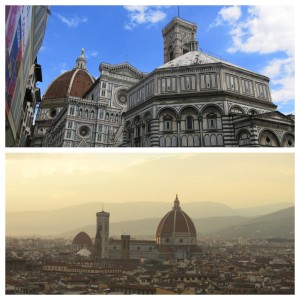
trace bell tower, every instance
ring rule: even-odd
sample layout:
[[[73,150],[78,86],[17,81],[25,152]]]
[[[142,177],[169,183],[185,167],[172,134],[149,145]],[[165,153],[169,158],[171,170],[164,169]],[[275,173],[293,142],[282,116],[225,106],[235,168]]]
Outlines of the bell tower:
[[[186,21],[178,17],[174,17],[171,21],[167,26],[163,28],[162,33],[164,41],[164,64],[188,52],[193,51],[198,51],[198,43],[196,39],[197,24]]]
[[[98,261],[102,259],[108,259],[109,257],[109,218],[110,214],[102,210],[101,212],[97,212],[96,215],[97,223],[96,230],[95,245],[96,257]]]

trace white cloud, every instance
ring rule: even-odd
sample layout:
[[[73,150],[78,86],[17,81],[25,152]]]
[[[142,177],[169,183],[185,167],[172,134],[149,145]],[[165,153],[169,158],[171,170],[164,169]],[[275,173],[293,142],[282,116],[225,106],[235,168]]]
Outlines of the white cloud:
[[[235,22],[228,22],[232,27],[230,34],[232,38],[233,46],[227,50],[232,53],[239,51],[249,53],[254,53],[256,52],[262,54],[272,53],[278,51],[283,51],[291,55],[294,53],[294,11],[292,6],[256,6],[248,8],[248,16],[246,19]]]
[[[266,64],[259,72],[271,78],[270,84],[272,99],[279,107],[289,102],[294,101],[294,74],[295,70],[294,51],[294,45],[295,41],[294,34],[294,10],[293,6],[252,6],[248,8],[247,15],[243,16],[234,5],[233,7],[225,7],[220,10],[217,17],[211,27],[216,26],[229,26],[229,34],[231,37],[231,46],[226,50],[231,53],[241,52],[248,53],[256,53],[261,55],[266,54],[275,54],[281,52],[280,58],[274,58],[270,61],[266,62]]]
[[[152,25],[161,21],[166,18],[166,13],[162,11],[162,8],[158,6],[136,6],[132,5],[134,6],[124,6],[124,7],[128,12],[129,22],[124,25],[124,29],[130,30],[134,29],[137,25],[144,24]]]
[[[268,63],[264,68],[260,70],[260,74],[261,73],[271,78],[271,83],[270,81],[272,99],[276,104],[280,106],[285,104],[294,100],[294,94],[295,92],[294,87],[294,83],[295,79],[294,78],[295,66],[294,57],[290,57],[285,58],[281,59],[275,58],[268,62]]]
[[[294,86],[295,81],[294,76],[281,76],[281,78],[272,81],[272,83],[275,87],[271,89],[272,99],[275,103],[279,105],[279,106],[285,104],[294,100],[295,93]]]
[[[56,14],[58,13],[54,14],[64,23],[69,27],[72,28],[76,28],[80,23],[84,23],[88,22],[88,18],[86,17],[79,17],[75,15],[75,16],[68,18],[60,14]]]
[[[217,26],[221,25],[225,23],[233,24],[237,22],[240,19],[241,15],[241,10],[239,6],[232,6],[230,7],[224,7],[220,10],[216,19],[213,25],[211,26]]]
[[[276,58],[270,61],[261,71],[261,73],[271,78],[276,78],[281,75],[283,74],[290,75],[294,74],[295,67],[294,64],[294,60],[291,56],[287,58],[281,59]]]
[[[93,57],[96,57],[98,54],[98,52],[96,51],[92,51],[89,55]]]
[[[87,59],[91,57],[97,57],[98,55],[98,51],[94,50],[92,51],[85,54],[85,55]]]

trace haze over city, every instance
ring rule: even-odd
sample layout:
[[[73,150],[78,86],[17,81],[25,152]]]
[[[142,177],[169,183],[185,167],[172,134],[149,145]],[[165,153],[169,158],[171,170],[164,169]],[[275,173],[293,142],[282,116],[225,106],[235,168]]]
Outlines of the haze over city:
[[[133,202],[172,202],[177,192],[182,203],[211,201],[225,204],[233,208],[240,208],[258,206],[286,202],[294,203],[294,154],[264,153],[167,153],[74,153],[29,153],[25,154],[17,153],[6,153],[6,212],[12,212],[50,210],[92,202],[99,202],[99,209],[101,204]],[[15,188],[15,182],[18,182],[18,189]]]

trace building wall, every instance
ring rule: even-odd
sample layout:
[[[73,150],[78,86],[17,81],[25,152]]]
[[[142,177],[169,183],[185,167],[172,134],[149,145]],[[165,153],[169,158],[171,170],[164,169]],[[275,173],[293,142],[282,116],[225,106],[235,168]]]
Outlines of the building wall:
[[[263,114],[275,112],[277,107],[272,103],[268,83],[268,78],[254,73],[221,63],[204,65],[187,66],[163,69],[158,69],[128,91],[129,107],[125,117],[125,125],[123,139],[123,146],[128,147],[193,147],[262,146],[266,143],[257,136],[256,125],[253,121],[255,115],[260,116],[263,121],[261,128],[263,130],[277,127],[274,139],[270,133],[268,138],[273,139],[273,146],[282,146],[285,142],[279,137],[290,133],[290,141],[294,146],[294,121],[283,116],[269,121]],[[247,136],[240,135],[241,129],[246,129]],[[274,141],[277,135],[278,143]],[[282,125],[280,133],[278,127]]]
[[[83,98],[68,96],[64,99],[58,100],[43,100],[38,112],[36,121],[34,141],[33,146],[64,147],[113,147],[122,145],[124,117],[123,116],[127,109],[127,90],[143,77],[143,73],[139,72],[126,63],[117,65],[101,64],[100,67],[101,75]],[[57,114],[51,118],[51,110],[57,110]],[[66,106],[66,114],[59,113]]]
[[[31,137],[31,129],[34,110],[37,102],[40,101],[39,94],[39,90],[35,85],[37,80],[42,80],[34,75],[37,53],[41,46],[45,32],[48,15],[48,10],[49,6],[6,6],[6,13],[6,73],[6,146],[26,146],[26,144]]]
[[[155,241],[132,240],[132,238],[129,243],[129,259],[152,258],[158,258],[158,248]],[[122,257],[122,253],[123,249],[122,244],[123,240],[110,239],[109,247],[110,259],[121,259]]]

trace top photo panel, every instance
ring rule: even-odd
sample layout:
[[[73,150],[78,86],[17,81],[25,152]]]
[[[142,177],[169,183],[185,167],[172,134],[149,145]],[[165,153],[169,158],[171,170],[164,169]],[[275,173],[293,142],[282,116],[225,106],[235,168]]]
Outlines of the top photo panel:
[[[294,35],[294,23],[295,15],[293,6],[11,6],[5,5],[5,121],[6,147],[294,147],[295,141]]]

